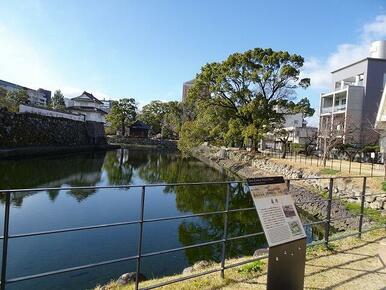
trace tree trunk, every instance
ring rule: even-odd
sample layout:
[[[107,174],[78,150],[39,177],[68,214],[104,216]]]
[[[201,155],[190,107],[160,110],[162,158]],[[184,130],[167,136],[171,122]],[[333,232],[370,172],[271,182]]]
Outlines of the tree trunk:
[[[323,164],[324,168],[326,166],[327,156],[327,145],[326,138],[324,138],[324,142],[323,157]]]
[[[287,143],[284,143],[283,141],[282,146],[282,153],[281,158],[284,159],[286,158],[287,148]]]
[[[125,132],[126,134],[125,130],[125,126],[124,119],[122,119],[121,122],[121,126],[122,136],[125,136]]]

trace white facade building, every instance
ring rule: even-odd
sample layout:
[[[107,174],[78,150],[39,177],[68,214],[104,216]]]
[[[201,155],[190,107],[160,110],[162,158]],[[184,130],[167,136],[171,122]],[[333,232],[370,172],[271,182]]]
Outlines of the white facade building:
[[[105,117],[107,113],[103,108],[103,102],[99,100],[90,93],[84,91],[80,96],[73,98],[69,100],[65,100],[66,106],[68,110],[72,113],[77,114],[81,114],[85,116],[85,121],[89,121],[105,123],[106,122]]]
[[[376,143],[378,136],[373,129],[381,99],[382,92],[386,83],[386,41],[375,41],[370,48],[369,56],[363,59],[338,69],[332,72],[332,91],[327,93],[322,93],[320,97],[319,146],[321,149],[333,139],[344,144],[364,145]]]
[[[312,127],[306,126],[303,113],[286,113],[282,110],[280,108],[276,108],[276,110],[284,114],[284,121],[281,128],[288,132],[288,147],[291,143],[295,144],[299,144],[303,145],[312,142],[316,137],[318,130],[316,127]],[[276,138],[274,132],[266,134],[266,136],[261,142],[260,149],[281,149],[281,142],[279,138]]]

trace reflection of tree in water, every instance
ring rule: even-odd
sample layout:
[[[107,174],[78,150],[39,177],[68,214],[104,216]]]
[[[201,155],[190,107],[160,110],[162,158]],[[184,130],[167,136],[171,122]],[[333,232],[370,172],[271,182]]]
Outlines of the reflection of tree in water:
[[[125,149],[119,149],[121,150],[111,151],[107,153],[105,161],[103,168],[106,171],[109,182],[111,184],[119,185],[130,184],[133,176],[133,170],[139,167],[143,164],[147,162],[147,155],[140,151]]]
[[[223,210],[225,206],[226,185],[217,185],[216,187],[208,188],[197,190],[193,188],[187,189],[178,193],[178,199],[177,208],[195,213]],[[181,243],[185,246],[209,241],[219,240],[223,238],[224,216],[223,214],[200,217],[199,221],[186,220],[179,226],[179,235]],[[233,212],[228,214],[228,237],[234,237],[259,232],[262,230],[260,223],[259,225],[256,210],[249,211]],[[232,257],[242,255],[249,255],[253,254],[254,250],[266,243],[264,235],[259,237],[241,239],[227,243],[227,257]],[[199,260],[218,260],[221,255],[222,244],[216,244],[211,246],[186,250],[187,258],[191,264]],[[233,184],[230,190],[231,194],[230,209],[238,209],[252,207],[253,203],[249,193],[241,186]]]
[[[86,153],[68,154],[59,156],[49,156],[30,158],[19,160],[5,160],[0,162],[0,188],[26,188],[49,187],[53,187],[85,185],[95,185],[101,180],[101,170],[104,160],[106,152],[102,151],[96,151],[94,152]],[[24,198],[35,194],[38,192],[18,193],[17,192],[12,195],[12,205],[21,206]],[[55,201],[60,191],[56,190],[51,190],[46,192],[51,200]],[[80,194],[72,195],[75,197],[82,196],[81,201],[96,191],[85,191]],[[2,195],[1,202],[4,202],[4,198]]]
[[[150,183],[159,183],[217,181],[227,180],[227,176],[195,159],[184,159],[177,155],[158,155],[154,154],[149,157],[148,163],[139,169],[139,176]],[[202,185],[178,186],[165,186],[164,193],[176,193],[176,206],[179,211],[194,214],[224,210],[225,206],[227,186],[223,184],[206,184]],[[185,246],[210,241],[219,240],[223,238],[224,216],[221,214],[183,220],[179,227],[179,240]],[[263,231],[259,223],[256,210],[230,213],[228,217],[228,237],[240,236]],[[265,237],[261,235],[253,238],[242,239],[227,243],[227,257],[247,254],[252,255],[254,250],[266,243]],[[186,254],[190,263],[200,260],[220,259],[222,244],[217,244],[210,246],[186,250]],[[231,194],[230,209],[237,209],[249,207],[253,207],[253,202],[248,191],[242,185],[232,184],[230,190]]]

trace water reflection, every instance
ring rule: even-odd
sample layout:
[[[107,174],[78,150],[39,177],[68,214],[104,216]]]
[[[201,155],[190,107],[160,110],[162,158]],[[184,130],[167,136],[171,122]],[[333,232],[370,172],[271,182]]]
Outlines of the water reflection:
[[[145,218],[151,218],[222,211],[225,207],[227,184],[208,184],[196,186],[172,186],[167,184],[174,183],[231,180],[235,178],[212,168],[193,158],[183,159],[179,154],[139,149],[120,149],[115,151],[74,154],[52,157],[44,157],[19,160],[0,161],[0,188],[83,186],[162,183],[166,186],[151,187],[146,190]],[[15,194],[12,200],[13,205],[11,223],[12,232],[17,233],[136,220],[139,216],[140,190],[135,188],[128,190],[119,189],[95,190],[48,191],[31,194]],[[59,259],[62,263],[59,267],[70,267],[90,263],[90,257],[98,261],[135,255],[138,232],[137,226],[123,228],[115,228],[107,231],[103,230],[56,236],[39,237],[15,243],[10,254],[12,263],[9,272],[11,277],[34,274],[38,272],[55,270]],[[224,214],[216,214],[187,219],[144,224],[144,252],[168,249],[222,239],[224,232]],[[221,243],[214,245],[177,252],[169,256],[148,258],[149,263],[144,263],[143,270],[146,276],[159,276],[181,272],[183,268],[199,260],[219,260],[222,247]],[[262,231],[255,210],[229,213],[228,224],[228,237],[235,237]],[[97,283],[103,283],[123,273],[115,268],[108,274],[102,269],[96,269],[78,277],[63,281],[67,289],[76,289],[82,283],[91,289]],[[264,235],[227,242],[227,257],[250,255],[259,247],[266,246]],[[248,190],[241,184],[234,183],[229,187],[230,195],[230,209],[253,207],[253,203]],[[46,255],[43,264],[39,259],[41,253],[46,253],[51,251],[52,255]],[[309,229],[307,234],[313,238],[313,229]],[[20,269],[20,262],[27,266]],[[37,286],[29,289],[42,289]],[[66,259],[70,254],[73,259]]]
[[[4,189],[15,188],[27,188],[50,187],[95,185],[101,181],[102,169],[106,153],[103,151],[77,154],[68,154],[60,156],[50,156],[35,158],[29,158],[21,160],[6,160],[0,161],[0,188]],[[68,193],[80,202],[96,192],[95,190],[87,190],[79,191],[73,190]],[[14,193],[12,197],[12,204],[16,206],[22,207],[23,199],[36,193],[34,191],[29,193]],[[58,197],[59,191],[55,190],[46,191],[52,202]]]

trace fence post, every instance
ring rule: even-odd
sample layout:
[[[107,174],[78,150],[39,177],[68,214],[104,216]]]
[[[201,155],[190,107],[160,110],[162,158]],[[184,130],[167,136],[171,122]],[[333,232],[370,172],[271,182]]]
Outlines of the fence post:
[[[358,238],[361,238],[362,232],[363,221],[364,209],[365,198],[366,188],[366,183],[367,177],[364,177],[363,180],[363,184],[361,198],[361,203],[360,214],[359,221],[358,234]]]
[[[373,173],[374,163],[374,158],[372,158],[371,169],[371,177],[373,177]]]
[[[1,279],[0,281],[1,283],[0,288],[1,290],[5,290],[6,282],[7,259],[8,246],[9,226],[9,222],[10,202],[10,197],[11,193],[7,191],[6,196],[4,212],[3,236],[2,259]]]
[[[351,173],[351,157],[349,157],[349,173]]]
[[[362,161],[362,157],[360,160],[359,171],[359,175],[361,175]]]
[[[342,156],[340,159],[340,165],[339,170],[341,173],[342,167]]]
[[[287,179],[286,182],[287,190],[291,189],[290,188],[290,179]]]
[[[334,156],[331,160],[331,169],[333,169],[333,164]]]
[[[141,267],[141,261],[142,245],[143,235],[144,215],[145,193],[145,186],[142,186],[141,199],[141,203],[140,222],[139,220],[140,227],[138,239],[137,252],[137,258],[136,273],[135,286],[135,290],[138,290],[139,284],[139,278]]]
[[[325,246],[328,247],[329,239],[330,228],[331,216],[332,197],[333,191],[333,178],[330,178],[329,184],[328,199],[327,210],[327,214],[325,226],[325,237],[324,235],[325,242]]]
[[[228,182],[227,187],[227,191],[225,209],[224,218],[223,237],[222,247],[221,266],[221,278],[224,278],[225,263],[226,255],[226,246],[228,230],[228,215],[229,211],[230,193],[230,185]]]

